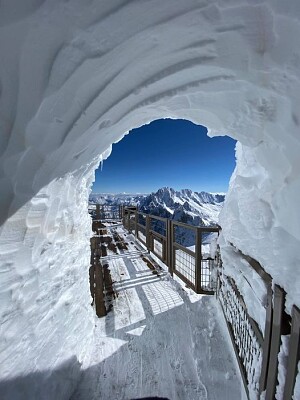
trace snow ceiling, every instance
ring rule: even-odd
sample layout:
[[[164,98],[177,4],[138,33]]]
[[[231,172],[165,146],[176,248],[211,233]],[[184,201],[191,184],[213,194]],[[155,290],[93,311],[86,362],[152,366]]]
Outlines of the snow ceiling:
[[[299,302],[299,275],[300,217],[299,209],[300,185],[300,94],[299,76],[300,66],[300,2],[275,0],[125,0],[102,1],[72,0],[2,0],[0,6],[0,149],[1,267],[6,279],[0,293],[5,315],[11,316],[5,329],[13,333],[7,336],[1,334],[2,346],[17,348],[21,358],[24,348],[34,340],[36,348],[35,360],[40,369],[44,368],[40,355],[45,351],[45,333],[55,330],[55,335],[60,335],[62,346],[67,337],[87,338],[91,324],[86,318],[89,308],[88,279],[90,222],[87,213],[87,199],[95,168],[110,152],[111,144],[121,139],[127,131],[159,118],[183,118],[208,127],[210,135],[228,135],[238,140],[237,153],[237,167],[232,178],[226,206],[221,217],[224,239],[258,260],[277,282],[288,291],[289,304]],[[62,357],[60,349],[49,351],[50,365],[74,355],[80,360],[84,351],[74,342]],[[11,370],[22,371],[22,363],[17,356],[16,366],[7,367],[6,375],[11,376]],[[56,310],[66,310],[66,319],[60,319]],[[14,333],[22,331],[23,341],[15,339]],[[70,323],[67,316],[71,313],[74,317]],[[76,305],[71,301],[76,296]]]

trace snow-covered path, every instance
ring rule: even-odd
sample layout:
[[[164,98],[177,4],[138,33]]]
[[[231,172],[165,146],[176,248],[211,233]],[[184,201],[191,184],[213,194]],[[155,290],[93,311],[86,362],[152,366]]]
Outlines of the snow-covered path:
[[[133,399],[151,396],[159,396],[174,400],[210,399],[239,400],[246,398],[223,319],[214,297],[196,295],[183,288],[163,271],[157,274],[148,268],[142,256],[138,254],[132,236],[128,235],[125,239],[128,246],[129,256],[111,257],[109,264],[113,281],[119,294],[112,311],[104,318],[96,320],[96,332],[94,353],[83,373],[82,379],[71,400],[96,399]],[[121,236],[126,234],[119,227],[118,232]]]

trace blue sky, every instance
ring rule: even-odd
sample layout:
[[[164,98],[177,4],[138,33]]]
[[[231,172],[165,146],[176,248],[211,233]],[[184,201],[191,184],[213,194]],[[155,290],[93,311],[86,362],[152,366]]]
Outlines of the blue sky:
[[[187,188],[196,191],[227,192],[229,180],[235,166],[235,158],[234,149],[236,141],[228,137],[222,137],[210,138],[206,136],[206,127],[195,125],[189,121],[164,119],[155,121],[148,125],[133,130],[118,143],[113,145],[112,154],[103,164],[103,168],[96,171],[96,180],[93,186],[93,193],[149,193],[165,186],[172,187],[177,190]]]

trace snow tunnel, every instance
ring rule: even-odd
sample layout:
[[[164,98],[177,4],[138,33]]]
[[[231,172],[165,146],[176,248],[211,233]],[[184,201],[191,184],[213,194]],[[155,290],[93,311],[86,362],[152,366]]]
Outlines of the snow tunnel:
[[[91,223],[87,209],[89,192],[98,163],[109,156],[112,144],[120,140],[131,129],[161,118],[185,119],[207,127],[209,135],[227,135],[238,140],[236,155],[237,165],[230,182],[230,188],[221,218],[223,247],[230,242],[246,254],[254,257],[287,293],[287,305],[299,304],[299,246],[300,242],[298,198],[300,193],[299,82],[300,51],[298,44],[300,33],[300,3],[296,0],[285,3],[277,1],[218,0],[214,1],[202,0],[96,1],[4,0],[0,6],[0,138],[1,226],[0,230],[1,284],[1,326],[0,343],[2,376],[8,380],[61,367],[62,373],[55,376],[55,385],[49,388],[49,395],[60,392],[59,397],[67,399],[80,372],[80,364],[90,351],[89,344],[93,334],[93,319],[90,307],[87,270],[89,262]],[[31,387],[32,393],[38,393],[40,385],[33,377]]]

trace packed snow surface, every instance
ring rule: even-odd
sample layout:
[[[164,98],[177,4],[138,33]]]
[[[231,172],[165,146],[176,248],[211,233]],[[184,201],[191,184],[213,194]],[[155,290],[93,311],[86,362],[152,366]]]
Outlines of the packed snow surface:
[[[34,377],[27,398],[41,398],[40,391],[48,387],[49,398],[63,398],[73,389],[81,361],[90,348],[88,344],[92,331],[91,312],[88,307],[88,278],[90,221],[87,215],[87,201],[96,166],[110,155],[112,143],[117,142],[130,130],[159,118],[183,118],[207,127],[210,135],[229,135],[238,141],[236,154],[237,162],[221,217],[225,246],[229,241],[244,253],[256,258],[287,293],[287,312],[295,302],[299,306],[300,232],[299,228],[300,166],[300,67],[300,2],[296,0],[163,0],[136,1],[74,0],[2,0],[0,8],[0,185],[1,189],[0,204],[1,215],[0,241],[1,273],[0,296],[1,301],[0,372],[1,378],[15,383],[19,377]],[[63,374],[47,373],[60,366],[66,366]],[[183,162],[178,148],[178,162]]]
[[[106,257],[118,296],[113,303],[113,309],[105,318],[96,321],[95,340],[93,355],[83,370],[82,379],[71,399],[75,400],[96,399],[132,399],[153,396],[166,397],[173,400],[213,399],[218,400],[241,400],[246,399],[238,368],[234,358],[229,336],[219,306],[213,297],[197,295],[182,287],[168,276],[167,272],[159,271],[158,275],[148,268],[138,252],[132,234],[125,237],[128,248],[124,255]],[[118,228],[118,232],[121,237],[125,234],[123,228]]]

